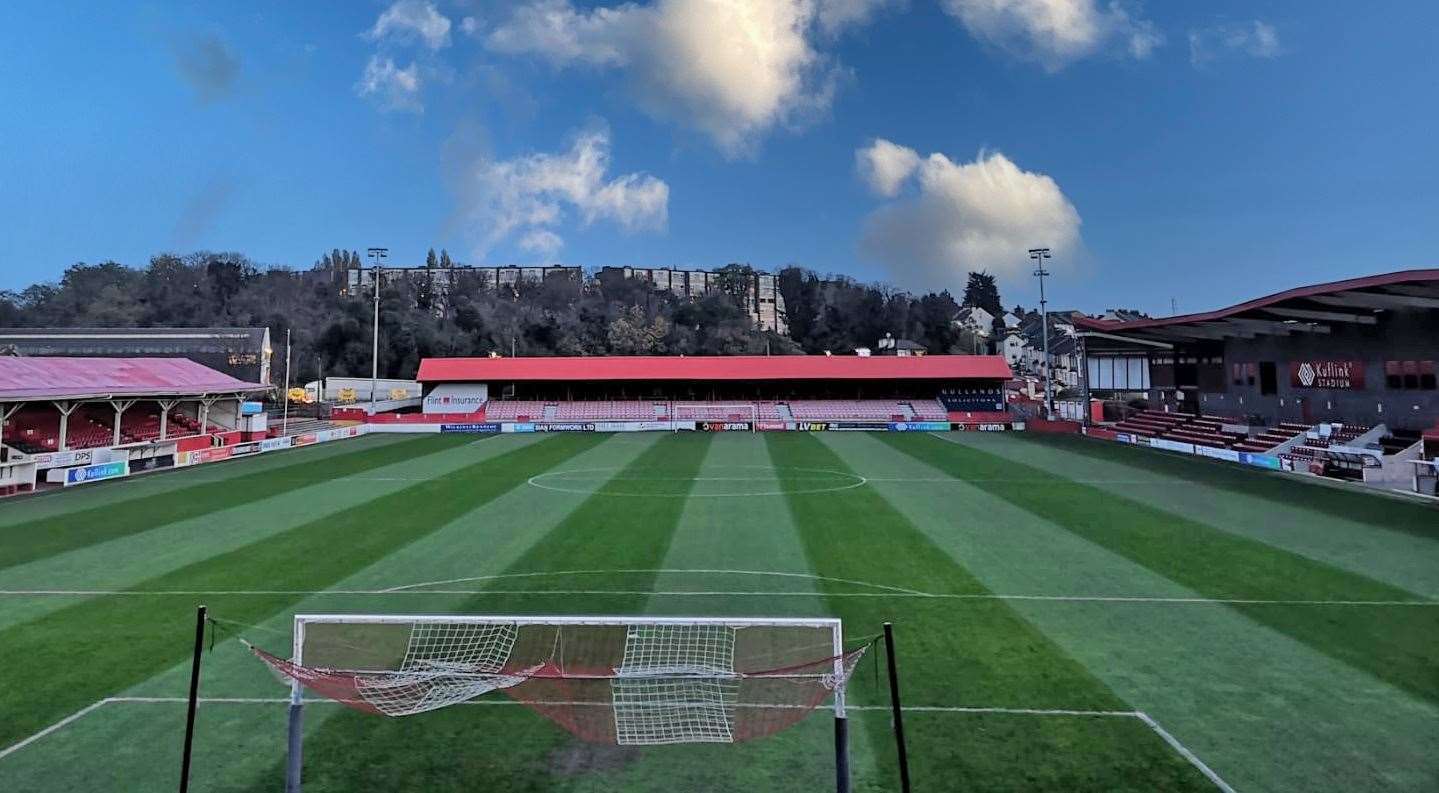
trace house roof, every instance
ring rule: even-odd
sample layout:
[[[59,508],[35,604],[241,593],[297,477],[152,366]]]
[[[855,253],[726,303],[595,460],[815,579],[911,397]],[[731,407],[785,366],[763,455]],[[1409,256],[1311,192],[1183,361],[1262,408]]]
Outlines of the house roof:
[[[639,356],[496,358],[426,358],[421,361],[417,378],[420,382],[483,381],[721,381],[850,380],[908,380],[999,379],[1011,377],[1010,367],[1001,356],[928,355],[922,356],[742,356],[684,357]]]
[[[1397,309],[1439,309],[1439,269],[1417,269],[1324,283],[1295,288],[1217,310],[1157,319],[1142,319],[1126,321],[1076,317],[1075,323],[1079,329],[1136,338],[1141,340],[1166,342],[1229,338],[1251,338],[1257,335],[1286,335],[1297,332],[1328,333],[1335,324],[1375,325],[1378,311]]]
[[[270,386],[256,383],[247,383],[184,358],[93,358],[71,357],[16,357],[0,356],[0,401],[12,402],[69,399],[95,399],[162,396],[197,396],[209,394],[236,394],[266,391]]]

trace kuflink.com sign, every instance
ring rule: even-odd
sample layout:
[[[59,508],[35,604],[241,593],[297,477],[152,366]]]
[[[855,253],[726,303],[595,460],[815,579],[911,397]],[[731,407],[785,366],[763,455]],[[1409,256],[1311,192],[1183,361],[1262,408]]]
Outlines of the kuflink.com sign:
[[[119,461],[106,463],[94,464],[67,469],[64,486],[70,486],[123,477],[129,475],[129,466],[128,461]]]

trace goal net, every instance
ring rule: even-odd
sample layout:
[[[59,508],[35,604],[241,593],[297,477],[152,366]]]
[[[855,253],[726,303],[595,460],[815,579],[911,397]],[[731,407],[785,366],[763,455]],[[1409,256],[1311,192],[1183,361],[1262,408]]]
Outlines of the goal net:
[[[456,705],[496,692],[545,716],[586,742],[625,746],[737,742],[767,736],[794,725],[829,700],[838,719],[843,719],[845,685],[868,644],[846,650],[839,619],[348,615],[296,615],[292,656],[287,659],[251,645],[251,650],[292,687],[291,764],[297,774],[299,714],[304,690],[364,712],[397,718]]]
[[[674,420],[689,421],[748,422],[752,424],[757,420],[758,409],[754,403],[721,403],[677,402],[672,404],[672,416]]]

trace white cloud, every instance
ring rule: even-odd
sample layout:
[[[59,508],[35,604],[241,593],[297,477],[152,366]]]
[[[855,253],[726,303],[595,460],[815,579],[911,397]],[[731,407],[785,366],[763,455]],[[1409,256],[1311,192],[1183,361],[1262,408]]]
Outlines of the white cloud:
[[[1144,59],[1165,40],[1151,22],[1131,15],[1130,4],[1113,0],[1102,8],[1097,0],[941,0],[945,11],[959,20],[969,32],[977,38],[1022,58],[1037,61],[1050,71],[1057,71],[1073,61],[1103,51],[1120,48],[1136,59]]]
[[[407,68],[399,69],[391,58],[375,55],[370,58],[360,79],[355,88],[357,95],[375,100],[382,109],[423,113],[423,104],[419,96],[422,82],[417,64],[411,63]]]
[[[897,4],[897,0],[817,0],[816,12],[819,28],[827,34],[834,35],[851,27],[861,26],[868,23],[882,7]]]
[[[866,219],[860,250],[887,266],[891,276],[901,287],[931,289],[962,286],[969,270],[986,270],[1003,278],[1018,276],[1028,268],[1027,250],[1034,247],[1050,247],[1058,261],[1079,251],[1081,217],[1055,181],[1047,175],[1022,170],[1000,152],[981,152],[974,161],[957,163],[937,152],[920,161],[889,193],[890,181],[870,182],[883,195],[895,196],[912,181],[916,185],[913,192],[886,203]],[[891,159],[903,164],[911,150],[880,139],[869,150],[900,151],[901,155]]]
[[[915,150],[877,137],[870,146],[856,151],[856,166],[860,175],[879,196],[894,197],[920,164],[920,157]]]
[[[1278,57],[1282,52],[1277,31],[1272,25],[1257,19],[1245,24],[1227,24],[1189,31],[1190,54],[1191,62],[1197,66],[1227,55],[1244,55],[1249,57],[1270,59]]]
[[[584,225],[609,220],[627,231],[662,229],[666,225],[669,188],[665,182],[648,174],[633,173],[607,178],[610,162],[610,139],[607,130],[597,129],[579,134],[568,151],[560,153],[536,153],[505,160],[484,160],[472,166],[468,184],[461,186],[467,194],[464,212],[480,233],[479,254],[518,233],[518,248],[537,253],[552,254],[560,249],[564,242],[554,229],[566,219],[567,210],[575,211]]]
[[[567,0],[532,0],[487,34],[484,41],[491,51],[539,56],[560,67],[575,64],[624,70],[639,105],[653,116],[695,128],[708,135],[728,155],[748,152],[760,135],[778,125],[796,123],[829,107],[839,75],[832,62],[816,51],[810,41],[815,26],[853,24],[871,12],[872,1],[830,2],[820,5],[812,0],[657,0],[649,6],[632,3],[579,11]],[[822,21],[821,8],[830,9]]]
[[[398,0],[380,15],[372,29],[365,35],[372,40],[380,40],[391,37],[400,40],[418,39],[433,51],[449,46],[451,21],[439,13],[433,3],[422,0]]]

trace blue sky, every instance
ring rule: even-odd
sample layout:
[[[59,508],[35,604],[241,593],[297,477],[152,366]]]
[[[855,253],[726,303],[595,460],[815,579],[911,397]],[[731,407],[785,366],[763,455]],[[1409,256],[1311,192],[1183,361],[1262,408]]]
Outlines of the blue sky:
[[[713,266],[741,260],[769,270],[793,263],[915,289],[958,288],[970,268],[999,273],[1006,303],[1037,301],[1025,248],[1055,247],[1053,303],[1095,312],[1118,305],[1160,314],[1219,306],[1300,284],[1434,264],[1439,234],[1439,59],[1432,53],[1439,3],[1097,2],[1093,0],[657,0],[619,5],[550,0],[504,3],[404,0],[387,3],[105,4],[3,3],[0,15],[0,289],[55,279],[69,263],[110,259],[141,266],[157,251],[238,250],[262,263],[306,267],[331,247],[390,246],[394,263],[419,263],[431,245],[465,262]]]

